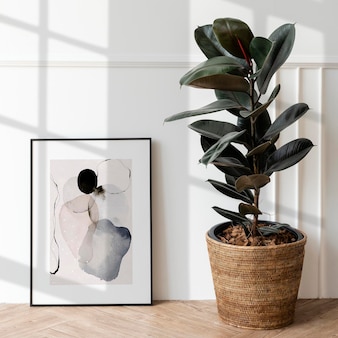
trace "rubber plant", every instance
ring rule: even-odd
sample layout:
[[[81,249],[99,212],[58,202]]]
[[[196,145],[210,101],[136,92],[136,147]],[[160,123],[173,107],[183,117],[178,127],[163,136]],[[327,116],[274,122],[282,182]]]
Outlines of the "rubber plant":
[[[276,143],[281,132],[302,117],[310,109],[306,103],[296,103],[285,110],[272,122],[268,109],[276,99],[280,90],[279,83],[272,89],[270,83],[274,75],[287,59],[293,47],[295,38],[295,25],[290,23],[280,26],[267,38],[255,36],[245,22],[234,18],[219,18],[211,24],[199,27],[195,31],[195,40],[207,59],[186,73],[180,80],[181,85],[215,90],[216,100],[201,108],[182,112],[166,118],[166,122],[224,111],[224,120],[202,119],[194,122],[188,126],[201,135],[201,143],[204,153],[200,162],[206,165],[214,165],[225,174],[225,181],[207,180],[211,185],[223,194],[240,201],[237,212],[214,206],[214,210],[234,223],[242,225],[247,236],[266,235],[280,231],[278,226],[259,226],[259,217],[261,213],[259,205],[260,191],[269,182],[272,174],[296,164],[306,156],[313,146],[312,142],[305,138],[298,138],[278,147]],[[229,113],[237,117],[237,124],[226,122],[226,117]],[[245,147],[237,147],[236,143]]]

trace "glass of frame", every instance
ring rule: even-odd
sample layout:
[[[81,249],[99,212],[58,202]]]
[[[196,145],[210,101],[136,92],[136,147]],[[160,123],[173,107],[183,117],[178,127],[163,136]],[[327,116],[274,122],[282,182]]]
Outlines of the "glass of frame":
[[[128,139],[31,139],[31,287],[30,306],[49,305],[144,305],[152,303],[151,262],[151,138],[132,138]]]

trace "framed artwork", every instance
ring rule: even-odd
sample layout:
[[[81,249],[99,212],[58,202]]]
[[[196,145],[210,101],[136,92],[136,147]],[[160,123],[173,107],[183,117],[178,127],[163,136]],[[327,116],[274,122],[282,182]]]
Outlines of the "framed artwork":
[[[53,305],[144,305],[152,303],[151,234],[151,138],[132,138],[128,139],[31,139],[31,287],[30,306]]]

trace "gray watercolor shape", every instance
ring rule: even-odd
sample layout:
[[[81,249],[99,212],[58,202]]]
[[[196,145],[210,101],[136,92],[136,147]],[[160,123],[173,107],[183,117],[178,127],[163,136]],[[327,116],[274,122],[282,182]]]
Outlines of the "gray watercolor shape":
[[[131,235],[128,229],[124,227],[116,227],[109,219],[102,219],[95,224],[93,223],[89,228],[79,250],[79,265],[82,270],[99,278],[106,281],[111,281],[117,278],[119,273],[121,263],[124,256],[129,251],[131,240]]]

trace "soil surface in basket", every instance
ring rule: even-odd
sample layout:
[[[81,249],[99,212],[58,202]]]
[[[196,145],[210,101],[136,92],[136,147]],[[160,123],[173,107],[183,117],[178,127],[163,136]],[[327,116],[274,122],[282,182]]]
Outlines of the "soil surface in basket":
[[[295,235],[285,229],[281,229],[278,234],[273,234],[266,236],[260,236],[260,235],[253,237],[251,236],[247,238],[243,228],[241,225],[235,225],[229,227],[225,229],[219,234],[216,236],[223,242],[229,244],[241,246],[271,246],[283,244],[291,243],[296,241]]]

